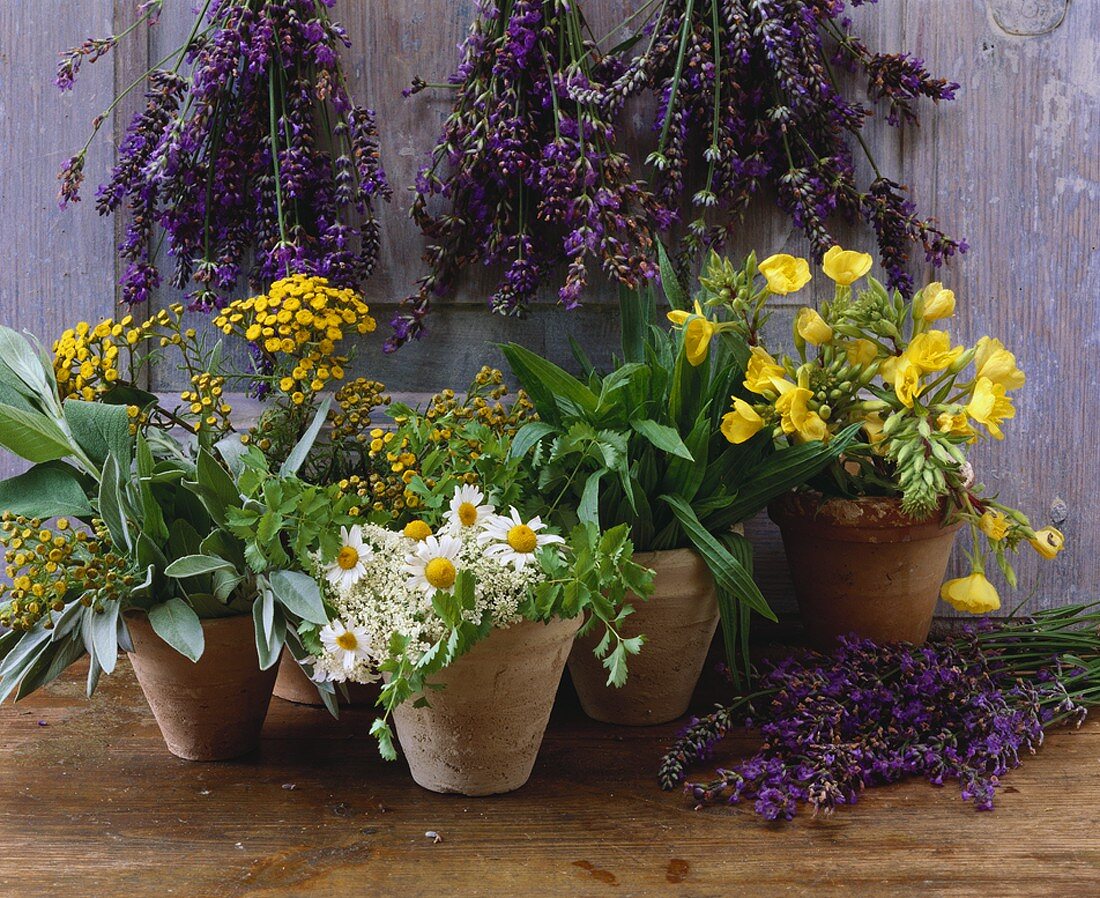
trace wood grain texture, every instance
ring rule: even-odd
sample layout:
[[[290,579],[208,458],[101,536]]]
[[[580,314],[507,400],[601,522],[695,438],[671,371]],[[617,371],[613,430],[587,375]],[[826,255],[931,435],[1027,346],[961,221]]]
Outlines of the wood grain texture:
[[[765,824],[745,808],[694,810],[686,796],[657,789],[653,770],[679,724],[637,729],[602,726],[581,716],[570,688],[563,687],[531,780],[519,793],[485,799],[435,795],[413,785],[403,761],[381,762],[368,734],[371,711],[350,708],[338,722],[319,710],[273,700],[259,753],[235,762],[199,765],[170,757],[126,661],[90,703],[84,699],[80,669],[22,705],[0,707],[0,759],[5,775],[0,798],[0,895],[24,898],[127,898],[150,895],[202,898],[337,898],[355,894],[386,898],[580,896],[716,898],[738,888],[754,898],[784,895],[847,896],[1022,896],[1093,895],[1100,891],[1100,724],[1054,733],[1038,755],[1005,776],[994,813],[979,813],[960,801],[955,785],[939,789],[917,781],[871,790],[856,805],[827,818],[800,817],[788,825]],[[743,734],[724,743],[715,764],[727,763],[755,745]]]
[[[112,233],[98,218],[92,200],[96,179],[105,172],[111,158],[108,140],[94,147],[87,158],[88,200],[67,210],[59,210],[57,172],[65,161],[82,146],[90,131],[91,119],[112,101],[113,75],[110,61],[83,68],[76,91],[62,95],[53,84],[58,51],[81,43],[89,34],[109,34],[112,29],[111,3],[44,0],[35,3],[0,3],[0,255],[4,260],[4,274],[0,281],[0,323],[38,335],[46,344],[76,320],[110,315],[112,306]],[[16,472],[18,463],[0,450],[0,477]]]
[[[1100,539],[1095,506],[1085,503],[1100,478],[1095,425],[1085,402],[1098,393],[1098,370],[1089,360],[1100,332],[1100,151],[1100,62],[1100,4],[1057,0],[897,0],[854,9],[856,27],[873,50],[908,50],[928,61],[931,70],[963,82],[958,102],[925,111],[923,128],[900,135],[875,119],[868,138],[884,172],[911,186],[921,210],[936,215],[948,231],[966,236],[974,249],[944,277],[960,296],[959,338],[971,340],[988,331],[1016,349],[1029,378],[1006,442],[978,451],[979,473],[990,489],[1042,522],[1064,528],[1070,545],[1059,561],[1041,566],[1026,552],[1021,567],[1022,592],[1036,608],[1094,596],[1100,583]],[[112,7],[119,25],[134,14],[130,0],[4,4],[0,14],[0,200],[8,256],[15,263],[0,287],[0,319],[46,334],[81,316],[107,313],[113,273],[111,226],[98,220],[89,202],[67,214],[55,210],[55,167],[82,138],[87,119],[103,105],[111,86],[110,68],[86,69],[76,93],[59,100],[49,82],[56,50],[109,30]],[[416,76],[442,81],[455,65],[457,48],[474,14],[474,0],[347,0],[334,9],[354,44],[346,58],[353,94],[379,113],[384,160],[396,193],[382,212],[382,260],[367,297],[382,323],[420,274],[423,242],[408,215],[408,185],[437,137],[450,103],[445,90],[403,99],[400,91]],[[392,389],[425,392],[466,382],[482,363],[501,363],[493,342],[514,338],[568,365],[570,333],[599,361],[607,361],[618,340],[618,321],[611,289],[596,289],[584,310],[568,315],[547,299],[526,322],[495,318],[484,307],[495,273],[479,270],[466,279],[454,300],[439,303],[428,339],[393,356],[381,356],[381,332],[359,346],[353,370],[385,381]],[[807,244],[765,196],[753,205],[731,254],[749,251],[806,253]],[[757,571],[765,595],[780,608],[789,608],[790,586],[776,532],[763,518],[749,526],[758,547]],[[157,58],[185,37],[192,15],[190,4],[167,4],[161,23],[147,40],[148,58]],[[588,0],[586,8],[597,34],[609,33],[636,4],[636,0]],[[626,126],[640,160],[651,146],[647,109],[636,107]],[[113,77],[120,83],[140,62],[142,40],[135,34]],[[168,365],[151,373],[151,384],[164,391],[179,387],[179,374]],[[101,143],[89,163],[89,186],[107,168],[109,153]],[[777,340],[785,335],[795,304],[781,305],[773,325]],[[841,231],[845,244],[871,246],[866,229]],[[822,299],[828,286],[818,277],[810,301]]]

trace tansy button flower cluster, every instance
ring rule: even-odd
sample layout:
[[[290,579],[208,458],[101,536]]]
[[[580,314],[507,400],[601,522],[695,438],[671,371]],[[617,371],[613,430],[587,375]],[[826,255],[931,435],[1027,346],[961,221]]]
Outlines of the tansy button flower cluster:
[[[366,335],[377,328],[368,307],[353,289],[334,287],[327,278],[297,274],[274,281],[267,293],[233,302],[214,318],[214,324],[227,335],[237,334],[255,347],[257,373],[273,384],[296,405],[302,405],[331,381],[343,379],[348,356],[338,353],[337,348],[350,334]]]
[[[712,254],[701,283],[705,288],[693,314],[673,313],[669,317],[683,326],[691,359],[703,360],[713,335],[728,330],[742,335],[750,347],[745,376],[722,423],[722,432],[731,443],[742,444],[764,430],[792,443],[826,442],[855,426],[860,434],[836,464],[811,484],[827,494],[843,496],[899,496],[903,512],[919,520],[941,513],[947,521],[966,520],[975,534],[971,576],[945,583],[941,596],[958,609],[981,614],[1001,607],[997,591],[984,575],[984,563],[991,554],[1012,586],[1016,577],[1005,555],[1027,542],[1048,559],[1062,550],[1063,537],[1054,527],[1036,531],[1024,514],[982,495],[966,457],[968,446],[984,438],[1004,439],[1003,424],[1016,415],[1011,393],[1026,383],[1013,354],[996,338],[984,336],[971,346],[957,345],[943,323],[954,317],[957,301],[954,292],[938,282],[927,285],[908,301],[870,276],[872,256],[834,246],[824,254],[822,271],[834,284],[834,297],[819,308],[800,308],[793,323],[794,355],[773,356],[760,341],[769,295],[791,295],[811,282],[809,262],[780,253],[758,264],[752,255],[740,269]]]

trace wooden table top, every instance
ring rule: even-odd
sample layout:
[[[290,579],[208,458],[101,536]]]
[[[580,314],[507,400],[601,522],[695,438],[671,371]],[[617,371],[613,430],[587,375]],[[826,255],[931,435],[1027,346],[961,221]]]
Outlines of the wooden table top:
[[[273,700],[259,754],[237,762],[193,764],[169,756],[128,665],[124,660],[91,702],[84,700],[80,666],[44,692],[0,709],[0,895],[4,898],[86,898],[326,896],[493,896],[724,896],[741,889],[746,896],[795,895],[1100,895],[1100,721],[1051,735],[1041,753],[1007,776],[993,813],[979,813],[960,801],[957,786],[938,789],[917,781],[871,791],[855,806],[826,819],[803,816],[786,825],[762,823],[748,808],[694,809],[683,793],[661,793],[653,779],[657,761],[678,725],[620,730],[584,718],[568,686],[564,686],[531,781],[516,794],[482,799],[434,795],[413,784],[403,764],[381,761],[368,734],[370,709],[350,709],[338,722],[319,710]],[[752,748],[751,737],[726,742],[718,763]]]

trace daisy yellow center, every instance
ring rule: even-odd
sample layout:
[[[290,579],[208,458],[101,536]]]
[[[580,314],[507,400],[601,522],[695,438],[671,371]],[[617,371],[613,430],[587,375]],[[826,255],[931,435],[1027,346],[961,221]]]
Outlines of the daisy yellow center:
[[[476,506],[469,502],[462,502],[457,511],[457,515],[460,521],[464,526],[469,527],[476,523],[478,516],[478,511]]]
[[[534,531],[528,526],[524,524],[520,524],[512,527],[508,532],[507,537],[507,542],[510,547],[518,553],[523,554],[530,554],[537,548],[537,537]]]
[[[354,651],[358,646],[358,641],[353,632],[345,631],[335,638],[336,644],[342,649],[349,651]]]
[[[336,560],[338,566],[344,570],[351,570],[355,568],[359,562],[360,558],[358,550],[351,546],[343,546],[339,551]]]
[[[431,528],[424,522],[420,520],[414,520],[406,525],[403,532],[406,537],[418,541],[422,541],[432,534]]]
[[[435,588],[443,590],[451,588],[455,584],[456,574],[456,569],[453,563],[447,558],[438,557],[432,559],[426,564],[424,574],[428,583]]]

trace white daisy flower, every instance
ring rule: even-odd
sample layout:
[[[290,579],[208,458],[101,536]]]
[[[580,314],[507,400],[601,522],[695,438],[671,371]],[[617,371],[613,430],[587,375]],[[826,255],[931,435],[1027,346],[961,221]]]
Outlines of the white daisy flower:
[[[350,529],[341,527],[341,547],[333,560],[325,568],[327,581],[337,590],[343,592],[354,586],[366,573],[366,564],[373,560],[373,550],[363,542],[361,528],[358,524]]]
[[[326,650],[338,658],[346,672],[351,672],[358,663],[368,660],[371,654],[370,649],[369,635],[365,629],[353,626],[349,627],[338,619],[325,625],[321,630],[319,636]]]
[[[522,571],[528,562],[534,562],[537,550],[546,545],[565,543],[564,539],[558,535],[538,533],[546,526],[538,515],[525,523],[513,506],[509,516],[495,515],[484,524],[484,528],[477,538],[479,543],[485,547],[485,557],[494,558],[502,565],[510,564],[518,571]]]
[[[417,544],[414,553],[406,556],[405,573],[410,575],[408,586],[422,590],[429,597],[437,591],[452,592],[458,571],[457,562],[462,549],[462,541],[446,533],[439,536],[429,536]]]
[[[467,484],[456,487],[454,495],[450,503],[450,511],[448,515],[448,522],[450,529],[454,532],[459,532],[463,529],[479,526],[488,518],[494,514],[495,510],[493,506],[485,501],[485,496],[477,486]]]

